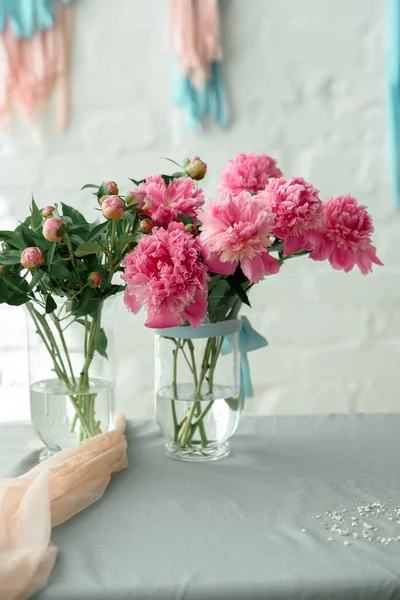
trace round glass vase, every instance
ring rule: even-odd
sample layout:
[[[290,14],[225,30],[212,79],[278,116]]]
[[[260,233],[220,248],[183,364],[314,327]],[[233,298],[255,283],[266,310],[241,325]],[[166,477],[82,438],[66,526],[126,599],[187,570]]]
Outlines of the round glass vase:
[[[69,312],[70,304],[66,301],[58,302],[55,310],[49,314],[37,303],[29,302],[26,306],[31,420],[37,434],[46,446],[39,458],[43,460],[57,452],[71,447],[79,442],[111,429],[114,423],[113,341],[113,330],[114,296],[101,304],[96,313],[76,318]]]
[[[156,408],[156,419],[161,430],[169,440],[165,447],[167,456],[174,459],[194,462],[215,460],[228,456],[230,449],[228,440],[235,432],[239,422],[241,411],[239,376],[239,361],[238,338],[241,327],[241,321],[235,319],[212,324],[204,324],[195,330],[191,327],[178,327],[160,330],[156,330],[155,356],[156,360],[155,392]]]

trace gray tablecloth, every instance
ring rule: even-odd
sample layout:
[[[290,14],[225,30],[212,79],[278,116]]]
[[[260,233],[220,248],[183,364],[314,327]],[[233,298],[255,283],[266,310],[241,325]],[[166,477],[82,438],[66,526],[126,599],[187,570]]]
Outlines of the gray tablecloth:
[[[153,423],[133,423],[128,428],[130,468],[114,477],[103,499],[54,531],[52,539],[59,548],[59,556],[48,587],[36,596],[35,600],[188,600],[301,599],[305,600],[344,599],[400,599],[400,543],[392,541],[400,534],[400,516],[391,516],[400,502],[399,460],[400,442],[400,420],[399,416],[386,416],[245,418],[232,442],[233,452],[229,458],[213,463],[196,465],[171,461],[164,456],[162,437]],[[8,473],[15,474],[28,467],[34,458],[33,454],[23,462],[9,466]],[[11,438],[0,429],[0,456]],[[361,537],[342,535],[349,528]]]

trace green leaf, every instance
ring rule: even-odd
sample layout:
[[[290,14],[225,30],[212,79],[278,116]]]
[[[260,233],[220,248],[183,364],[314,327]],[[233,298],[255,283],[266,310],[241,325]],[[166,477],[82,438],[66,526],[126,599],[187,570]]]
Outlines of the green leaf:
[[[102,234],[106,232],[108,226],[108,222],[102,222],[104,223],[97,224],[91,228],[89,235],[86,241],[88,243],[93,241],[99,238]]]
[[[76,278],[73,272],[68,269],[64,263],[66,261],[57,261],[52,263],[51,267],[48,270],[49,275],[53,278],[60,281],[76,281]]]
[[[52,243],[46,255],[46,263],[49,270],[51,266],[53,261],[55,249],[56,249],[56,243]]]
[[[74,234],[83,235],[86,237],[90,230],[90,224],[88,223],[79,223],[75,224],[67,225],[67,230],[68,234]]]
[[[228,397],[230,398],[225,398],[225,401],[231,409],[232,410],[235,412],[239,409],[240,403],[240,398],[238,397]]]
[[[20,263],[21,256],[21,252],[17,250],[9,250],[7,251],[2,252],[4,253],[0,253],[0,264],[5,265],[3,266],[10,265],[15,265]]]
[[[63,203],[61,203],[63,215],[71,218],[74,224],[75,223],[87,223],[86,219],[85,218],[79,211],[72,207]]]
[[[80,317],[91,314],[97,311],[101,302],[101,298],[93,295],[93,291],[89,288],[86,288],[79,299],[73,303],[72,314],[77,317]]]
[[[43,237],[42,233],[37,232],[29,228],[25,224],[21,224],[21,233],[24,241],[27,247],[34,246],[38,247],[40,250],[45,251],[50,247],[50,243]]]
[[[5,303],[11,297],[13,292],[7,286],[4,280],[0,278],[0,303]]]
[[[250,307],[252,307],[251,306],[250,302],[246,293],[243,289],[241,285],[236,278],[235,275],[229,275],[226,279],[226,280],[231,287],[232,289],[238,296],[242,302]]]
[[[0,231],[0,241],[3,241],[17,249],[24,250],[26,246],[23,239],[20,231],[16,230],[14,231]]]
[[[75,256],[80,257],[82,257],[90,254],[94,254],[98,252],[103,252],[104,250],[102,246],[97,242],[90,242],[88,243],[80,244],[76,249],[74,252]]]
[[[179,164],[175,161],[174,160],[167,157],[161,157],[161,158],[170,162],[174,164],[180,168],[183,168],[182,165]]]
[[[96,351],[102,356],[108,359],[107,352],[107,346],[108,342],[107,337],[103,329],[100,329],[100,331],[96,341],[95,351]]]
[[[46,314],[51,314],[57,307],[57,305],[55,301],[51,295],[47,295],[45,303],[45,310]]]
[[[146,180],[147,179],[137,180],[133,179],[129,178],[127,178],[131,181],[136,185],[140,185],[140,184],[145,182]]]
[[[225,276],[221,274],[217,274],[213,276],[212,276],[210,281],[208,283],[208,292],[210,292],[218,283],[218,282]]]
[[[180,214],[179,217],[179,221],[183,223],[185,226],[188,225],[193,224],[193,219],[188,215],[184,214]]]
[[[81,189],[81,191],[89,188],[99,189],[99,186],[95,184],[85,184]]]
[[[34,230],[41,228],[43,220],[41,213],[34,199],[33,193],[32,195],[31,214],[31,225]]]
[[[117,241],[115,249],[115,255],[116,257],[120,257],[125,249],[129,242],[134,240],[133,236],[130,234],[123,234]]]
[[[28,302],[31,298],[26,295],[20,294],[16,292],[14,292],[7,301],[7,305],[8,304],[12,306],[20,306]]]
[[[31,281],[29,285],[29,291],[32,291],[36,286],[45,274],[46,273],[42,270],[37,270],[33,275]]]
[[[121,292],[125,290],[125,286],[122,285],[112,284],[108,290],[102,297],[103,300],[111,296]]]
[[[85,243],[85,240],[80,236],[76,234],[70,234],[69,237],[72,243],[78,246]]]
[[[107,195],[108,196],[111,194],[103,181],[99,188],[96,194],[98,200],[103,196]]]

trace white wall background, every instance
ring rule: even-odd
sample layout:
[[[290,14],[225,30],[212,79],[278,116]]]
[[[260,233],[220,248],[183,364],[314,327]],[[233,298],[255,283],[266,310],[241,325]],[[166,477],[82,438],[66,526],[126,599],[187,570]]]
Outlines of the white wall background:
[[[78,192],[82,184],[115,178],[123,187],[126,176],[138,178],[169,168],[159,157],[168,156],[178,160],[197,153],[210,164],[207,190],[212,196],[223,164],[240,151],[266,152],[276,157],[286,175],[302,175],[322,191],[322,197],[351,191],[370,208],[375,220],[375,241],[385,266],[366,278],[356,273],[347,275],[306,259],[287,264],[278,277],[272,277],[252,291],[252,321],[269,339],[270,347],[251,356],[256,395],[247,405],[249,411],[263,413],[390,411],[400,410],[400,217],[394,213],[389,183],[386,144],[385,54],[385,3],[380,0],[225,0],[222,18],[225,56],[224,73],[232,118],[230,129],[221,132],[212,124],[202,133],[187,134],[183,115],[170,107],[171,58],[166,50],[167,4],[166,0],[83,0],[76,3],[76,29],[71,78],[73,112],[69,132],[64,136],[55,130],[53,111],[47,108],[36,126],[14,122],[9,135],[0,137],[0,229],[12,225],[26,213],[32,189],[41,206],[63,200],[89,212],[91,195]],[[129,416],[152,416],[153,357],[152,332],[143,328],[143,316],[133,317],[121,306],[117,315],[118,403]],[[4,375],[0,389],[0,420],[28,417],[27,369],[23,310],[0,307],[0,368]]]

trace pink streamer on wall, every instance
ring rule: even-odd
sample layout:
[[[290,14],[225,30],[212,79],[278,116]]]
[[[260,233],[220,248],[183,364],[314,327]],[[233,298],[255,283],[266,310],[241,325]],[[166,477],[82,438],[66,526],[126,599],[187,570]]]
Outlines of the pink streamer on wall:
[[[220,26],[218,0],[170,0],[172,44],[177,56],[181,69],[182,75],[191,78],[193,85],[197,88],[201,88],[210,77],[212,63],[221,60],[222,54],[220,43]]]
[[[46,31],[36,33],[32,39],[16,38],[13,32],[12,26],[9,22],[5,32],[0,38],[0,124],[5,125],[15,103],[19,105],[28,118],[32,118],[35,114],[38,107],[48,101],[54,89],[58,87],[58,114],[57,119],[60,130],[65,130],[68,123],[69,110],[68,93],[68,65],[71,48],[72,32],[72,5],[57,5],[55,23],[53,28]]]

